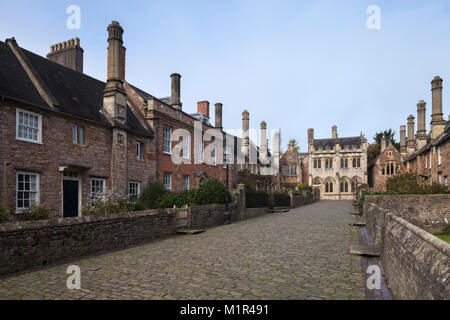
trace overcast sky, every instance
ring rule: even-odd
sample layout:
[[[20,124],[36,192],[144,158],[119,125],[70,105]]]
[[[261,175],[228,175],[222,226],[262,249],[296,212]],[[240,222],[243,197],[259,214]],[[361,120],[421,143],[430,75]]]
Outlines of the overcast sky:
[[[184,110],[189,113],[196,112],[196,101],[209,100],[212,107],[217,102],[224,103],[224,126],[231,129],[240,128],[242,110],[249,109],[251,128],[258,129],[261,121],[266,120],[270,129],[282,129],[283,149],[292,137],[300,142],[302,152],[306,150],[307,128],[315,128],[316,139],[331,137],[331,126],[337,125],[340,136],[356,136],[363,132],[371,143],[377,131],[392,128],[398,135],[400,125],[405,124],[408,115],[417,113],[417,102],[422,99],[427,102],[427,131],[431,120],[431,79],[438,74],[444,79],[444,116],[446,120],[450,111],[447,105],[450,82],[450,1],[350,0],[279,1],[245,0],[126,1],[24,0],[0,1],[0,40],[14,36],[22,47],[44,56],[49,52],[49,45],[79,36],[84,51],[84,72],[105,82],[106,72],[107,25],[113,20],[118,20],[125,30],[124,44],[127,48],[126,80],[158,97],[170,96],[170,73],[177,72],[182,75],[182,98]],[[366,12],[369,5],[377,5],[381,10],[381,30],[368,30],[366,23],[370,15]],[[81,10],[81,28],[71,30],[65,25],[69,16],[66,11],[70,5],[78,5]]]

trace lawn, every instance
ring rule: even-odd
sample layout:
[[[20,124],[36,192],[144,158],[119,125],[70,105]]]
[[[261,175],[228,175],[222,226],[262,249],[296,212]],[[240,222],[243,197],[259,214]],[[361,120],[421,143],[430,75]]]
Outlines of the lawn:
[[[450,244],[450,234],[436,234],[435,236]]]

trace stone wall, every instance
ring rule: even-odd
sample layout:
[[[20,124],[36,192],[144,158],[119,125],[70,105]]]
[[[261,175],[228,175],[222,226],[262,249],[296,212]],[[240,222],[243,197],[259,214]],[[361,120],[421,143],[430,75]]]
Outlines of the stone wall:
[[[368,196],[366,199],[366,204],[375,203],[381,208],[388,209],[394,214],[419,227],[431,233],[435,233],[441,231],[445,226],[450,225],[450,195],[397,195],[395,196]]]
[[[222,205],[212,204],[214,205],[197,206],[188,208],[188,229],[205,229],[222,225],[224,225],[226,218],[226,206]],[[236,202],[229,205],[230,209],[230,221],[233,222],[239,220],[239,216],[238,203]]]
[[[292,193],[291,198],[291,206],[292,208],[296,208],[305,205],[314,203],[313,202],[313,196],[311,195],[304,196],[302,195],[298,196],[294,196]]]
[[[440,220],[449,218],[445,214],[439,215],[439,211],[445,212],[445,206],[449,201],[449,195],[409,195],[405,196],[367,196],[364,207],[364,217],[366,221],[366,226],[373,243],[381,248],[380,264],[387,280],[393,296],[398,299],[450,299],[450,245],[412,223],[414,221],[424,226],[428,226],[432,229],[441,224]],[[411,210],[410,206],[416,210]],[[430,220],[435,222],[430,224]]]
[[[114,250],[136,245],[176,233],[175,209],[160,211],[156,210],[99,217],[84,217],[32,222],[20,222],[0,224],[0,276],[37,267],[49,265],[62,260],[101,252]]]

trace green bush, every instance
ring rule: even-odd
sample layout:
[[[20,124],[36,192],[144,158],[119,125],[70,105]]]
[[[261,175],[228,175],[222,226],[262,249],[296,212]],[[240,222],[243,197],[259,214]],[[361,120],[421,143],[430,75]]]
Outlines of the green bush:
[[[140,202],[145,209],[157,209],[160,207],[160,203],[163,198],[168,192],[165,188],[164,185],[158,182],[151,182],[143,189],[139,198],[139,204]]]
[[[0,203],[0,223],[3,223],[8,221],[12,219],[11,215],[10,214],[10,210],[6,204]]]
[[[226,196],[227,192],[226,188],[223,183],[217,180],[213,179],[206,182],[197,190],[195,201],[196,205],[219,204],[224,204],[226,200]],[[229,201],[232,199],[229,193]]]
[[[178,194],[176,200],[176,204],[178,208],[181,208],[187,205],[188,206],[194,206],[196,203],[196,197],[197,191],[195,190],[191,190],[187,191],[184,191]]]
[[[274,206],[277,207],[290,207],[290,198],[289,194],[285,193],[274,193]]]
[[[157,206],[157,209],[163,209],[172,208],[176,205],[177,199],[177,194],[172,192],[166,192],[161,198]]]
[[[246,194],[246,207],[249,208],[264,208],[269,206],[268,199],[268,194],[264,192],[255,192],[247,191]]]
[[[435,183],[429,184],[429,177],[427,176],[409,173],[407,174],[400,175],[387,179],[387,190],[393,194],[448,194],[449,191],[447,186]]]
[[[19,215],[18,216],[18,217],[20,221],[34,221],[47,220],[51,219],[51,216],[49,210],[43,207],[38,205],[35,205],[28,208],[23,209]]]

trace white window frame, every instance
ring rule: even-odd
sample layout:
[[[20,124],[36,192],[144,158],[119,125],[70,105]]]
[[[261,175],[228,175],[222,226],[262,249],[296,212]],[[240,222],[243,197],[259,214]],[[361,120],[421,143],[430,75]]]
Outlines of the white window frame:
[[[191,157],[191,150],[190,135],[184,135],[183,138],[183,159],[189,160]]]
[[[74,124],[72,126],[72,143],[74,144],[78,144],[78,126]]]
[[[170,172],[164,172],[163,175],[163,183],[166,190],[171,191],[172,189],[172,173]],[[168,176],[168,180],[167,178]]]
[[[94,196],[98,194],[101,195],[102,195],[102,199],[105,200],[106,188],[106,179],[102,178],[91,178],[90,181],[90,188],[89,190],[91,203],[94,199]],[[94,194],[92,190],[93,184],[93,182],[102,182],[103,186],[103,192]]]
[[[172,128],[168,126],[164,126],[163,143],[163,150],[165,154],[171,155],[172,153]],[[167,151],[166,147],[168,147],[169,151]]]
[[[16,213],[19,213],[24,209],[28,208],[33,205],[39,205],[40,201],[40,174],[36,173],[24,172],[16,172]],[[30,176],[35,176],[36,178],[36,189],[32,191],[33,190],[19,190],[19,175]],[[22,206],[22,207],[17,206],[19,201],[18,193],[21,192],[35,193],[35,197],[34,202],[33,204],[27,207]],[[28,197],[28,200],[30,200],[30,197]]]
[[[183,179],[182,182],[182,186],[184,191],[189,191],[190,187],[190,176],[188,175],[184,175],[182,179]],[[187,177],[187,185],[185,184],[186,180],[185,180]]]
[[[136,158],[139,160],[144,160],[145,156],[145,144],[139,141],[136,141]]]
[[[141,189],[140,182],[135,181],[131,181],[130,183],[129,181],[129,197],[139,197],[140,195]],[[133,194],[131,193],[132,185],[134,185],[137,187],[132,189],[136,189],[137,193],[138,194]]]
[[[204,155],[205,148],[205,144],[204,140],[201,140],[200,148],[199,152],[200,154],[199,161],[201,164],[204,163],[205,159],[205,153]]]
[[[42,115],[32,112],[17,108],[16,109],[16,140],[39,144],[42,144]],[[37,139],[37,140],[21,137],[19,137],[20,115],[20,113],[26,114],[29,116],[37,117],[38,118]],[[33,127],[32,127],[28,127],[30,128],[37,129]]]
[[[442,165],[442,146],[438,146],[438,165]]]
[[[211,153],[212,161],[212,166],[217,166],[217,154],[215,145],[212,149]]]

